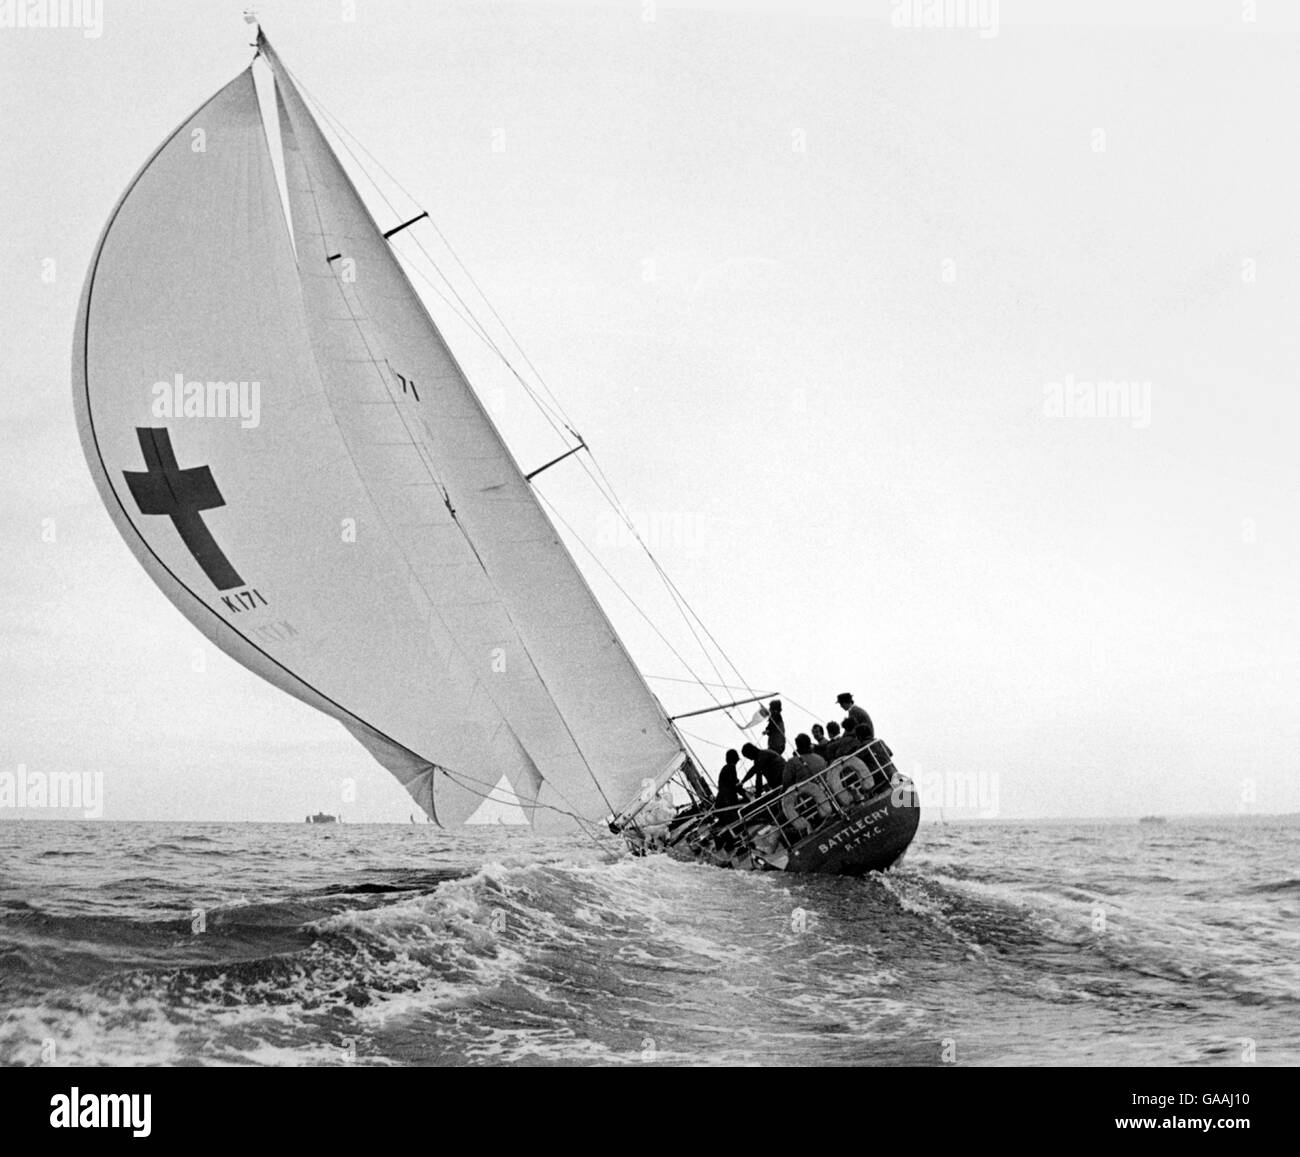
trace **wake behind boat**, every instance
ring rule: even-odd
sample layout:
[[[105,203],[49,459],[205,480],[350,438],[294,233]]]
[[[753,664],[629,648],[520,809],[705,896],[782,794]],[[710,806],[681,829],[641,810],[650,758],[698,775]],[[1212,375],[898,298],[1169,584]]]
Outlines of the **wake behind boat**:
[[[541,505],[534,479],[588,447],[569,425],[565,452],[527,473],[516,462],[393,250],[428,213],[380,228],[336,155],[295,79],[258,29],[255,61],[174,130],[131,182],[104,228],[87,276],[77,320],[73,391],[81,442],[101,497],[128,546],[162,591],[215,645],[270,683],[336,719],[399,780],[429,817],[445,826],[512,821],[542,831],[621,832],[638,851],[658,842],[711,863],[795,871],[856,872],[888,867],[905,851],[920,818],[915,796],[879,740],[850,755],[735,814],[721,808],[679,728],[649,686]],[[670,782],[689,797],[667,840],[648,840],[645,810],[663,802]],[[264,123],[253,72],[259,58],[270,72],[277,133]]]

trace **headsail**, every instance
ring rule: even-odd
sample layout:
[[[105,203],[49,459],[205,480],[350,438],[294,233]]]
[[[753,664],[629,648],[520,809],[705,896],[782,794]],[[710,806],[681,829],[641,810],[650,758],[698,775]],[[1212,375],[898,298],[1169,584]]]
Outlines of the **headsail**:
[[[102,496],[125,540],[170,599],[221,648],[277,686],[339,719],[443,823],[464,822],[490,797],[514,796],[527,820],[544,831],[569,825],[565,812],[594,820],[631,802],[646,779],[660,779],[683,755],[675,733],[577,569],[274,52],[258,39],[276,80],[293,239],[282,206],[250,69],[224,87],[168,139],[132,183],[106,226],[87,279],[77,326],[74,393],[83,445]],[[218,402],[257,398],[258,413],[217,417]]]

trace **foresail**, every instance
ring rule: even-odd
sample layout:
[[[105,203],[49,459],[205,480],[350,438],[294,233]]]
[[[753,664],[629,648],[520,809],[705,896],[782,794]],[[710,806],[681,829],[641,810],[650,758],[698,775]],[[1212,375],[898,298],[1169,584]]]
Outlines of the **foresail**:
[[[287,186],[311,341],[336,419],[385,525],[431,610],[470,652],[487,661],[489,693],[541,779],[536,785],[508,776],[517,795],[535,790],[538,804],[595,818],[629,804],[647,780],[660,781],[683,753],[674,731],[541,507],[274,51],[263,38],[259,43],[277,81]],[[475,781],[499,779],[479,761]],[[540,808],[533,823],[546,826]]]

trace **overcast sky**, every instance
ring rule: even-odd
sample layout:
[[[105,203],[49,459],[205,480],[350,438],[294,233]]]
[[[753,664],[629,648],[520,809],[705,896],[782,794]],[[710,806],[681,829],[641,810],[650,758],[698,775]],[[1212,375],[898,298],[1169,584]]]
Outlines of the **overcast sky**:
[[[429,209],[547,379],[676,580],[752,684],[834,718],[834,693],[853,689],[907,769],[923,779],[977,772],[1004,817],[1300,810],[1300,623],[1297,618],[1300,253],[1296,110],[1300,107],[1300,12],[1279,3],[1002,3],[981,29],[894,27],[892,3],[454,3],[278,3],[257,8],[284,61],[414,196],[397,210]],[[76,304],[97,234],[128,181],[159,141],[251,57],[240,3],[105,2],[101,36],[74,29],[0,28],[0,337],[0,584],[0,772],[102,771],[107,818],[296,820],[320,808],[356,820],[405,819],[415,805],[342,729],[216,653],[155,588],[118,537],[91,483],[72,421],[69,369]],[[620,535],[577,469],[557,466],[539,485],[698,668],[714,677],[628,538]],[[446,331],[527,470],[562,449],[503,369],[451,318]],[[682,676],[680,667],[579,549],[575,552],[646,674]],[[1071,391],[1112,380],[1127,414],[1078,414]],[[709,703],[690,685],[654,682],[671,711]],[[724,746],[741,739],[719,719],[685,726]]]

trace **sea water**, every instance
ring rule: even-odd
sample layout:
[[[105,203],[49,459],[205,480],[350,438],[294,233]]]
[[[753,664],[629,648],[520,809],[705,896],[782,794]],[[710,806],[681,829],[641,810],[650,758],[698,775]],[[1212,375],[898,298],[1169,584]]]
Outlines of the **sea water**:
[[[546,840],[509,828],[454,835],[432,826],[0,822],[0,1064],[288,1065],[569,1064],[1269,1065],[1300,1064],[1300,817],[1173,818],[1168,824],[1024,822],[923,824],[904,864],[887,875],[848,879],[728,871],[657,856],[638,860],[582,837]]]

